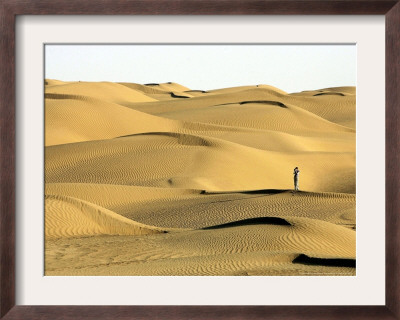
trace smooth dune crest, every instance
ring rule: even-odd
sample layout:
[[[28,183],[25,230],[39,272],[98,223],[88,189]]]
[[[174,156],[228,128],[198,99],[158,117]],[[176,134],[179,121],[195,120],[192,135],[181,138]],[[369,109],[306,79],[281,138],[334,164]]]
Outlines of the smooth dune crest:
[[[178,127],[179,124],[172,120],[162,118],[127,108],[123,106],[109,102],[105,102],[94,98],[83,98],[79,96],[74,98],[68,96],[58,99],[50,98],[46,99],[45,117],[46,121],[45,134],[45,146],[113,138],[124,135],[152,131],[162,128],[165,130],[172,130]]]
[[[45,212],[46,236],[48,239],[70,237],[89,236],[102,234],[115,235],[135,235],[154,234],[167,232],[167,230],[152,226],[148,226],[131,220],[117,214],[107,209],[80,199],[64,196],[47,195],[45,198],[46,214]]]
[[[156,100],[147,96],[138,90],[116,83],[106,82],[72,82],[70,83],[60,84],[54,87],[52,86],[45,86],[45,94],[57,94],[61,95],[64,94],[68,95],[69,94],[95,98],[104,101],[119,104],[139,102],[148,102]]]

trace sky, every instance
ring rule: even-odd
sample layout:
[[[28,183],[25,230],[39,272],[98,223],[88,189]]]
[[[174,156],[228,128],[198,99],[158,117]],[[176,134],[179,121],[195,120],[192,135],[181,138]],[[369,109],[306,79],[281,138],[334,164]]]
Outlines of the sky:
[[[45,49],[45,78],[67,81],[98,81],[146,83],[156,83],[175,82],[195,90],[207,90],[237,86],[265,84],[271,85],[290,93],[338,86],[356,86],[356,45],[204,45],[150,45],[146,44],[128,45],[84,45],[64,44],[60,45],[46,44]]]

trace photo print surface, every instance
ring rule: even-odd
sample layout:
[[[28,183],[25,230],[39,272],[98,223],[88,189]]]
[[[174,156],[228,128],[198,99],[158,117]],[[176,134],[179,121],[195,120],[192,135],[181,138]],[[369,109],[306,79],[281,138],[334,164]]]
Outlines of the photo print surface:
[[[46,44],[45,49],[45,276],[355,276],[356,269],[356,45],[136,45]]]

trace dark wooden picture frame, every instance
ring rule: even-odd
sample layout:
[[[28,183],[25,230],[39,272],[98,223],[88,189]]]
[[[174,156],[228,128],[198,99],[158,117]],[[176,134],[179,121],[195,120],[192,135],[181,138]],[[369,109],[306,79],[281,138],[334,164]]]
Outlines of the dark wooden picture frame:
[[[400,13],[400,4],[398,0],[193,0],[0,0],[0,76],[0,111],[1,117],[0,164],[1,185],[0,198],[0,257],[1,261],[0,298],[0,319],[6,319],[147,319],[351,319],[400,319],[400,193]],[[386,230],[386,302],[384,306],[19,306],[15,305],[15,190],[16,186],[15,175],[15,27],[17,15],[142,15],[146,14],[169,15],[268,15],[272,14],[279,15],[385,15],[386,27]]]

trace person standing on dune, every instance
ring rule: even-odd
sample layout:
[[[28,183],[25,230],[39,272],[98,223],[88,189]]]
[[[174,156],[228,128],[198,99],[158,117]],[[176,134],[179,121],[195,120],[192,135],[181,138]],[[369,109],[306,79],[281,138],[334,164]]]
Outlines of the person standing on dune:
[[[299,190],[299,186],[298,184],[299,180],[299,176],[300,170],[299,171],[298,167],[295,167],[293,174],[294,174],[294,192],[298,191]]]

